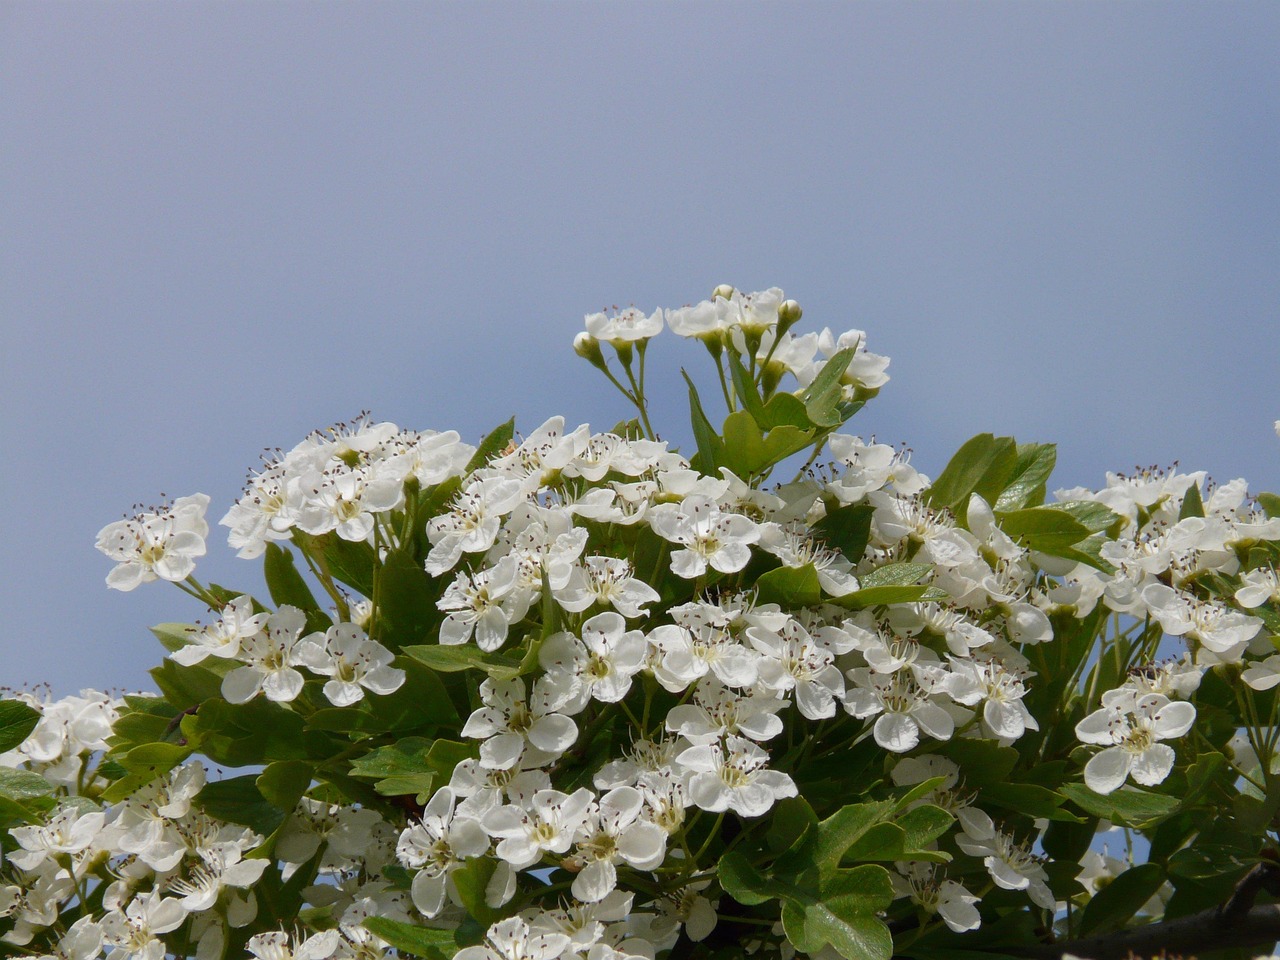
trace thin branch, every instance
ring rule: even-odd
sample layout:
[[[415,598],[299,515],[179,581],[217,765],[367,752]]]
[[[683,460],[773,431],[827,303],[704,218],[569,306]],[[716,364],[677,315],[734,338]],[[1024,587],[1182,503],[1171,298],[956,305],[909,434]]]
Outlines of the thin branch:
[[[1221,905],[1192,915],[1076,940],[1026,947],[1002,949],[1009,955],[1045,960],[1060,960],[1068,955],[1083,960],[1126,960],[1130,957],[1156,957],[1164,951],[1188,955],[1224,948],[1270,946],[1280,940],[1280,904],[1255,906],[1254,901],[1261,890],[1280,897],[1280,865],[1268,862],[1257,865],[1244,876],[1229,899]]]

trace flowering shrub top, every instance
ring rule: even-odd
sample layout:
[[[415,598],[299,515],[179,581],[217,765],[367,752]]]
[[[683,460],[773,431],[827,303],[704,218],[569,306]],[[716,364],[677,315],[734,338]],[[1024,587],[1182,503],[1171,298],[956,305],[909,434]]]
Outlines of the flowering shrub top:
[[[222,520],[240,557],[263,560],[271,597],[254,598],[194,578],[209,532],[203,494],[106,527],[98,537],[117,590],[166,579],[209,605],[211,621],[154,628],[169,656],[152,673],[160,694],[0,701],[0,930],[8,951],[71,960],[137,957],[380,958],[392,950],[436,960],[606,960],[689,956],[951,957],[954,950],[1046,956],[1174,923],[1229,900],[1268,863],[1279,804],[1275,686],[1280,683],[1280,499],[1195,475],[1151,470],[1047,497],[1054,447],[978,435],[931,482],[899,450],[840,431],[889,378],[861,331],[793,334],[801,310],[776,289],[747,295],[720,287],[711,300],[677,310],[590,315],[574,347],[636,405],[638,418],[601,434],[554,417],[519,440],[508,422],[474,448],[453,432],[411,431],[365,419],[316,434],[262,468]],[[690,379],[694,452],[677,452],[653,430],[645,395],[646,348],[664,326],[707,347],[728,414],[718,429]],[[247,772],[212,778],[206,763]]]

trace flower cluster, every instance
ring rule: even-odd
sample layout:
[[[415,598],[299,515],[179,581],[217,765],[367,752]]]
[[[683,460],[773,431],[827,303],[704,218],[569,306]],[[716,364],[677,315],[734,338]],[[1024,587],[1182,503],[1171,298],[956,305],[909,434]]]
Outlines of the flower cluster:
[[[0,726],[4,829],[0,937],[41,956],[83,960],[253,954],[261,960],[376,960],[391,950],[469,960],[652,960],[674,951],[888,958],[894,930],[932,939],[940,950],[971,950],[973,932],[1024,911],[1071,937],[1079,910],[1120,867],[1086,849],[1093,831],[1162,829],[1157,887],[1136,883],[1132,915],[1158,916],[1181,875],[1229,890],[1238,875],[1183,863],[1223,794],[1242,802],[1210,835],[1240,863],[1257,856],[1258,832],[1226,842],[1272,778],[1280,659],[1280,503],[1249,500],[1243,481],[1215,487],[1202,475],[1146,471],[1045,498],[1054,449],[980,434],[933,480],[916,470],[904,450],[840,431],[889,378],[862,331],[794,333],[802,311],[778,289],[748,294],[721,287],[710,300],[675,310],[592,313],[574,346],[636,407],[637,418],[604,433],[554,417],[521,438],[508,425],[473,447],[455,433],[414,432],[362,416],[271,457],[222,520],[240,557],[262,558],[273,605],[195,579],[207,532],[202,494],[109,526],[98,537],[117,589],[165,578],[200,599],[215,616],[206,625],[156,628],[169,659],[155,674],[162,696],[6,700]],[[695,446],[679,450],[652,429],[644,384],[648,342],[666,328],[705,345],[728,410],[718,429],[690,380]],[[253,773],[215,780],[201,759]],[[1204,710],[1214,722],[1189,736]]]

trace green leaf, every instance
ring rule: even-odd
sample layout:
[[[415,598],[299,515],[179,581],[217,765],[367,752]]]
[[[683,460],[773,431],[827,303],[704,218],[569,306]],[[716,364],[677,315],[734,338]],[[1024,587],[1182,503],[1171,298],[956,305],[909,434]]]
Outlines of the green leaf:
[[[0,754],[15,749],[27,739],[40,720],[41,714],[27,704],[17,700],[0,700]]]
[[[856,352],[856,348],[845,348],[830,358],[801,396],[809,420],[816,426],[830,428],[838,427],[847,418],[840,409],[844,394],[842,380]]]
[[[817,825],[817,818],[809,804],[802,797],[790,797],[782,800],[774,807],[765,839],[768,848],[776,853],[790,849],[798,843],[807,829]]]
[[[484,466],[509,445],[514,436],[515,424],[515,416],[497,427],[482,439],[475,452],[466,467],[466,473],[469,474]]]
[[[427,758],[433,741],[418,737],[407,737],[393,744],[375,749],[352,763],[351,776],[375,780],[374,788],[380,795],[391,796],[410,794],[417,796],[429,795],[435,780],[435,773]]]
[[[309,757],[307,743],[304,739],[304,721],[299,715],[270,701],[260,698],[236,706],[221,700],[210,700],[202,704],[194,715],[183,717],[181,727],[188,740],[199,743],[199,749],[215,763],[236,767],[268,763],[279,760],[303,760]]]
[[[1093,533],[1100,533],[1107,530],[1123,519],[1103,504],[1095,501],[1083,500],[1085,501],[1068,501],[1046,504],[1044,509],[1059,511],[1067,513]]]
[[[35,773],[0,766],[0,797],[19,803],[52,794],[56,788],[42,777]]]
[[[1002,782],[995,782],[984,787],[980,792],[981,802],[1016,811],[1030,817],[1071,822],[1081,822],[1080,818],[1060,808],[1065,799],[1047,788],[1033,784]]]
[[[221,696],[222,677],[202,664],[184,667],[167,658],[161,664],[151,669],[149,673],[169,703],[177,710],[185,710]]]
[[[744,479],[763,473],[769,468],[810,445],[814,435],[812,430],[805,430],[789,425],[778,426],[763,435],[760,428],[747,411],[737,411],[727,416],[723,426],[724,439],[719,462]]]
[[[436,773],[441,781],[450,781],[453,772],[457,765],[464,760],[476,757],[478,753],[477,745],[445,740],[436,740],[431,746],[427,754],[427,765]]]
[[[1256,495],[1257,501],[1269,517],[1273,518],[1280,517],[1280,495],[1268,492],[1264,492]]]
[[[842,860],[846,862],[880,861],[885,862],[908,861],[946,862],[952,858],[946,853],[927,849],[927,845],[943,834],[954,820],[951,814],[939,807],[929,804],[923,804],[897,816],[893,822],[882,822],[872,827],[844,852]]]
[[[422,565],[405,549],[397,549],[388,552],[378,573],[378,618],[385,619],[384,630],[379,631],[379,639],[395,652],[409,642],[422,642],[438,629],[440,618],[435,602],[441,591],[441,584],[427,575]]]
[[[814,425],[805,411],[804,402],[789,393],[779,393],[769,398],[769,403],[762,403],[755,384],[739,356],[731,350],[727,353],[729,360],[729,375],[733,381],[733,388],[744,408],[763,431],[788,424],[806,431]]]
[[[1169,858],[1168,869],[1171,874],[1192,879],[1202,879],[1232,874],[1248,868],[1261,861],[1261,858],[1237,846],[1228,844],[1195,842],[1192,846],[1176,852]]]
[[[471,645],[436,645],[405,646],[403,653],[438,672],[447,673],[469,670],[480,670],[497,680],[510,679],[520,675],[521,661],[494,653],[486,653]]]
[[[847,960],[888,960],[893,951],[892,937],[887,926],[875,916],[893,901],[893,893],[888,871],[883,867],[869,864],[849,870],[840,871],[822,886],[817,896],[791,897],[784,902],[781,919],[788,939],[800,952],[815,954],[828,943]]]
[[[1125,870],[1099,891],[1087,904],[1081,916],[1079,935],[1085,937],[1110,933],[1122,928],[1153,895],[1159,890],[1165,879],[1164,871],[1158,864],[1144,863]]]
[[[1072,546],[1090,536],[1090,529],[1067,512],[1047,507],[1034,507],[1007,512],[997,515],[999,526],[1008,536],[1031,549],[1051,554]]]
[[[1043,503],[1046,483],[1056,463],[1056,445],[1030,443],[1017,445],[1017,455],[1012,477],[991,507],[997,511],[1010,511]]]
[[[833,600],[838,605],[853,609],[864,609],[876,605],[915,602],[929,597],[930,589],[916,582],[933,570],[931,564],[900,562],[884,565],[859,580],[860,589]]]
[[[188,645],[200,628],[193,624],[168,622],[156,625],[149,629],[167,651],[171,653]]]
[[[255,784],[263,797],[273,805],[287,814],[292,812],[311,784],[314,770],[310,764],[297,761],[279,761],[269,765],[256,779]]]
[[[860,503],[828,511],[825,517],[814,525],[814,531],[828,547],[838,550],[846,558],[856,564],[863,556],[870,539],[871,522],[875,507],[868,503]]]
[[[207,783],[195,798],[196,805],[211,817],[249,827],[265,837],[270,836],[283,822],[287,812],[281,810],[263,796],[256,784],[257,777],[251,774]]]
[[[1180,508],[1179,520],[1195,517],[1203,518],[1205,515],[1201,492],[1198,484],[1192,483],[1187,490]]]
[[[370,916],[363,921],[363,926],[398,951],[433,960],[447,960],[457,952],[458,946],[452,931],[422,927],[384,917]]]
[[[716,475],[717,468],[723,462],[724,450],[724,443],[711,425],[705,414],[695,386],[686,371],[682,370],[682,374],[688,385],[692,427],[698,450],[696,469],[707,475]]]
[[[443,683],[437,674],[412,659],[398,658],[396,664],[405,671],[406,679],[401,687],[387,695],[367,695],[355,705],[320,709],[305,719],[309,729],[350,733],[359,732],[369,734],[392,733],[403,734],[458,723],[458,715]]]
[[[895,586],[915,584],[934,569],[931,564],[921,563],[899,562],[885,565],[874,570],[869,574],[860,579],[860,587],[867,588],[885,586]]]
[[[307,629],[313,631],[325,631],[332,625],[332,621],[320,608],[307,584],[296,566],[292,552],[274,543],[267,543],[264,555],[264,575],[271,598],[277,606],[292,605],[303,611],[307,618]]]
[[[1083,810],[1090,815],[1108,819],[1121,824],[1139,826],[1167,815],[1174,811],[1180,803],[1177,798],[1127,787],[1107,795],[1098,794],[1081,783],[1066,783],[1058,791],[1074,802]]]
[[[993,783],[1001,783],[1007,779],[1019,760],[1018,751],[1011,747],[1002,746],[994,741],[974,738],[954,738],[938,745],[938,752],[956,762],[961,768],[962,777],[966,786],[980,788]]]
[[[995,438],[992,434],[987,433],[974,436],[960,448],[925,494],[929,503],[935,507],[947,507],[961,517],[965,514],[970,495],[977,492],[990,504],[997,500],[998,496],[1013,479],[1018,460],[1016,442],[1010,437]]]
[[[487,887],[498,865],[497,861],[489,857],[479,857],[468,861],[464,866],[451,873],[450,877],[468,914],[486,927],[502,917],[502,912],[489,907],[486,901],[486,893]]]
[[[814,565],[810,563],[800,567],[782,566],[761,575],[757,581],[758,597],[760,603],[775,603],[787,610],[817,605],[822,599],[822,591]]]

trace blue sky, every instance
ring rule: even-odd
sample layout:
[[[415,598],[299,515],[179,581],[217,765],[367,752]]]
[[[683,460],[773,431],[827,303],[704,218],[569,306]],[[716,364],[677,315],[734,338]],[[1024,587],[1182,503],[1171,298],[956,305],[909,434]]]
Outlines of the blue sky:
[[[8,2],[0,10],[0,296],[4,549],[0,554],[0,683],[139,688],[161,653],[145,626],[199,616],[195,601],[157,583],[127,595],[107,591],[93,535],[132,506],[202,490],[221,517],[259,453],[365,409],[409,428],[457,429],[471,440],[514,413],[527,429],[554,413],[607,428],[626,411],[568,346],[587,312],[612,304],[671,307],[706,297],[714,285],[782,286],[815,326],[867,329],[872,350],[892,356],[891,384],[852,425],[863,434],[911,445],[918,467],[933,475],[967,436],[986,430],[1060,444],[1060,485],[1100,484],[1105,470],[1172,462],[1280,489],[1280,173],[1280,10],[1274,4],[207,4]],[[666,435],[688,436],[678,368],[702,359],[669,336],[652,350]],[[233,556],[217,531],[200,575],[230,585],[256,588],[258,572]]]

